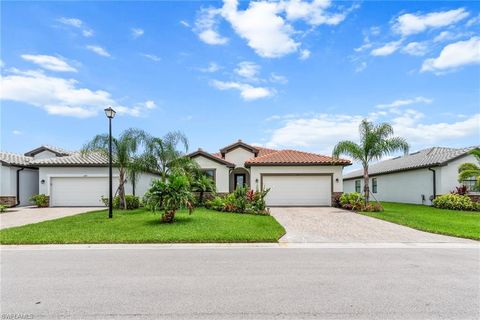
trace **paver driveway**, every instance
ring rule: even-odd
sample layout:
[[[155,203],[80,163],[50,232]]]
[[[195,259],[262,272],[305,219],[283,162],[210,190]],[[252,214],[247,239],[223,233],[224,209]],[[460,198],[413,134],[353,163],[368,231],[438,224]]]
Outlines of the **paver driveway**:
[[[444,236],[420,231],[385,221],[365,216],[352,212],[336,208],[327,207],[309,208],[271,208],[271,213],[286,230],[286,235],[281,238],[279,242],[286,242],[297,243],[302,242],[306,243],[325,242],[366,242],[370,243],[401,242],[412,242],[416,243],[427,242],[431,243],[448,242],[472,243],[476,241],[459,238]]]
[[[53,207],[47,208],[25,207],[16,207],[9,209],[7,213],[0,214],[0,229],[2,229],[45,221],[78,214],[91,211],[105,209],[105,207]]]

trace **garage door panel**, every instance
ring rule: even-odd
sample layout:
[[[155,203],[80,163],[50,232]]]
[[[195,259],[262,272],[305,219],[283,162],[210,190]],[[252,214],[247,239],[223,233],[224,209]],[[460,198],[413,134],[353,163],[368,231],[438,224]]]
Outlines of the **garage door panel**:
[[[331,176],[323,175],[272,175],[272,176],[263,176],[263,187],[271,189],[266,198],[267,205],[272,206],[331,206]]]
[[[101,200],[101,196],[108,197],[108,177],[51,177],[50,201],[52,206],[102,206],[103,204]],[[115,192],[118,186],[118,181],[113,180],[113,192]]]

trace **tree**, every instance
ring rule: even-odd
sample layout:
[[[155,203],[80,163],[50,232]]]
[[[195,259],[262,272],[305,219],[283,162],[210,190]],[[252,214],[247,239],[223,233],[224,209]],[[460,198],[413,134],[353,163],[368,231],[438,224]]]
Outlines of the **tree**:
[[[199,174],[193,183],[193,191],[198,192],[199,192],[199,204],[203,204],[204,193],[207,192],[211,192],[215,191],[215,184],[212,178],[204,174]]]
[[[162,181],[165,183],[170,172],[177,172],[186,169],[186,167],[191,165],[189,158],[184,157],[184,153],[188,152],[188,140],[184,134],[178,131],[176,131],[167,133],[163,138],[150,138],[147,143],[147,150],[144,159],[150,168],[160,173]],[[183,148],[180,150],[177,149],[180,144]]]
[[[128,178],[133,184],[137,176],[137,173],[143,172],[148,170],[141,157],[137,155],[138,150],[141,144],[145,143],[148,139],[148,135],[144,131],[136,129],[126,129],[118,138],[112,137],[112,158],[113,166],[117,167],[119,171],[119,185],[117,190],[120,201],[120,207],[126,209],[125,192],[125,184]],[[82,154],[92,153],[99,153],[104,156],[108,157],[109,153],[109,134],[100,134],[102,135],[97,135],[83,147]]]
[[[383,123],[376,125],[366,119],[363,119],[359,126],[360,144],[350,141],[342,141],[338,142],[333,151],[333,157],[337,158],[342,154],[351,157],[354,161],[358,161],[362,164],[364,179],[364,192],[366,204],[369,200],[369,163],[372,161],[379,160],[384,157],[397,151],[402,151],[406,154],[409,150],[409,146],[405,139],[398,137],[392,137],[394,133],[391,125],[387,123]]]
[[[475,157],[479,163],[479,164],[471,163],[464,163],[460,166],[458,170],[459,172],[459,182],[474,178],[476,181],[474,188],[475,191],[480,190],[480,153],[480,149],[477,148],[472,150],[469,153],[475,156]]]

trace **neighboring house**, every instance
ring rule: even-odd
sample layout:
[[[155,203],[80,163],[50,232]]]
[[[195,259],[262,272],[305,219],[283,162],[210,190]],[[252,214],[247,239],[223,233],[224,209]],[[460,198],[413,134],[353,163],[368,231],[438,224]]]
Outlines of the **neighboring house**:
[[[433,147],[406,155],[383,161],[370,165],[369,170],[371,193],[376,200],[384,201],[430,205],[433,198],[439,195],[449,193],[462,184],[470,186],[476,181],[458,182],[458,169],[461,164],[467,162],[476,163],[475,157],[468,152],[474,148],[463,148],[459,149],[453,148]],[[343,182],[344,192],[363,192],[364,185],[362,169],[345,174]]]
[[[201,149],[188,155],[197,162],[207,175],[211,176],[215,183],[217,193],[226,193],[234,191],[238,186],[244,186],[256,190],[271,188],[266,200],[268,206],[330,206],[335,195],[342,193],[342,172],[344,167],[351,164],[350,161],[341,159],[335,160],[330,157],[317,154],[293,150],[277,150],[249,145],[239,140],[237,142],[222,148],[219,153],[210,154]]]
[[[13,197],[20,200],[20,205],[29,205],[28,199],[34,194],[47,194],[50,198],[50,206],[100,206],[104,204],[100,201],[102,196],[108,197],[108,158],[96,153],[91,153],[83,155],[79,152],[71,152],[48,146],[42,146],[22,155],[0,152],[2,167],[0,201],[7,196],[10,202]],[[139,176],[133,185],[131,181],[127,181],[125,188],[127,194],[143,195],[149,187],[152,179],[159,177],[155,174],[145,173]],[[114,168],[113,175],[113,191],[115,192],[118,186],[118,170]],[[16,170],[22,168],[26,169],[20,172],[20,180],[15,178]],[[36,173],[27,175],[22,181],[22,176],[31,171]],[[12,192],[20,185],[20,193]]]

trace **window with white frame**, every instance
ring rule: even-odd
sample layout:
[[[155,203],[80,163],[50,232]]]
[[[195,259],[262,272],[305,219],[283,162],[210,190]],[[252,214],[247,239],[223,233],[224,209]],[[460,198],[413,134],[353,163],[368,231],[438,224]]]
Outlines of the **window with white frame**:
[[[361,180],[355,180],[355,192],[360,193],[361,191]]]
[[[378,186],[377,185],[377,178],[372,178],[372,193],[377,193]]]

